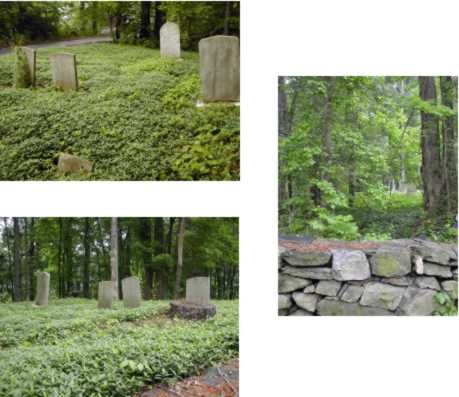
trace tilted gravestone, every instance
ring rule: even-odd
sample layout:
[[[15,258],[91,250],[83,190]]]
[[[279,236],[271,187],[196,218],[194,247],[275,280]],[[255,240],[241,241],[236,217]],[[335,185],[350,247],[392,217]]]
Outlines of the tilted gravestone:
[[[109,308],[109,310],[112,306],[113,298],[113,282],[111,281],[100,281],[98,287],[98,308]]]
[[[171,302],[170,307],[171,305],[170,313],[174,316],[176,315],[182,318],[192,320],[198,320],[210,318],[216,314],[216,309],[215,305],[210,304],[210,279],[207,277],[195,277],[187,280],[186,283],[186,297],[185,302],[179,301]]]
[[[34,87],[36,79],[36,50],[26,47],[16,47],[16,59],[15,82],[15,88],[21,88]]]
[[[180,58],[181,53],[180,42],[180,31],[179,26],[175,23],[171,22],[167,22],[160,28],[160,51],[161,57],[169,57]]]
[[[239,38],[232,36],[227,36],[219,35],[203,39],[199,42],[200,72],[203,98],[204,102],[235,102],[239,101],[240,89],[240,69]]]
[[[38,306],[48,306],[49,288],[50,278],[50,274],[46,272],[37,272],[37,286],[35,304]]]
[[[122,289],[124,306],[128,308],[136,308],[140,306],[141,302],[141,297],[140,282],[138,277],[132,276],[133,277],[124,278],[122,281]]]
[[[50,56],[50,59],[52,75],[54,85],[65,90],[78,90],[78,83],[76,61],[76,57],[74,54],[64,53],[58,53]]]

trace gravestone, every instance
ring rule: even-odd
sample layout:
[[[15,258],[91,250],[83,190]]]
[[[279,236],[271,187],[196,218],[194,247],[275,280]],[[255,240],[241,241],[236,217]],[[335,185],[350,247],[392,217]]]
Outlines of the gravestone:
[[[216,306],[210,303],[210,279],[207,277],[194,277],[186,281],[186,297],[185,302],[181,301],[175,301],[170,303],[170,314],[173,316],[177,316],[185,319],[194,320],[198,320],[210,318],[216,314]]]
[[[239,38],[232,36],[227,36],[219,35],[203,39],[199,43],[200,71],[202,90],[202,94],[204,102],[235,102],[239,101],[240,87],[240,69]]]
[[[65,153],[60,153],[58,158],[58,162],[57,166],[59,171],[65,174],[72,174],[84,172],[90,173],[92,171],[93,163],[89,160],[80,157]]]
[[[109,308],[109,310],[112,306],[113,296],[113,282],[111,281],[100,281],[98,287],[98,308]]]
[[[413,195],[417,193],[417,188],[415,184],[413,183],[407,183],[406,186],[406,194],[409,195]]]
[[[180,31],[179,26],[175,23],[171,22],[167,22],[160,28],[160,51],[161,57],[167,57],[180,58],[181,53],[180,42]]]
[[[50,56],[50,60],[53,82],[55,86],[63,89],[64,90],[78,90],[78,84],[76,62],[76,57],[74,54],[64,53],[58,53]]]
[[[26,47],[16,47],[16,60],[15,83],[15,88],[21,88],[34,87],[36,79],[36,50]]]
[[[47,306],[48,304],[49,290],[50,274],[46,272],[37,272],[37,286],[35,304],[38,306]]]
[[[187,303],[203,305],[208,305],[210,302],[210,277],[195,277],[186,280],[186,301]]]
[[[133,276],[133,277],[124,278],[122,281],[122,289],[124,306],[128,308],[136,308],[140,306],[141,301],[141,297],[140,282],[138,277]]]

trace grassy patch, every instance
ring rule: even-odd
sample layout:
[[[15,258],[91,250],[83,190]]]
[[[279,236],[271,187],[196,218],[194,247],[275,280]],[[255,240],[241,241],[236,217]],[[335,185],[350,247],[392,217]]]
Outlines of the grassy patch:
[[[97,310],[95,301],[79,299],[66,299],[51,302],[48,308],[32,308],[30,304],[4,304],[0,306],[0,336],[9,335],[11,327],[17,336],[14,345],[9,344],[10,348],[0,351],[0,396],[126,396],[138,391],[140,387],[166,381],[171,381],[196,374],[203,369],[237,356],[238,352],[238,301],[217,301],[217,316],[209,320],[200,322],[190,322],[182,320],[167,320],[160,314],[167,306],[167,302],[144,302],[141,308],[134,310],[123,309],[118,303],[113,310]],[[57,329],[64,331],[57,338]],[[153,321],[157,314],[161,321]],[[30,336],[40,334],[39,339]]]
[[[63,51],[76,54],[80,87],[78,92],[62,92],[53,88],[48,56],[53,53],[62,52],[62,48],[39,49],[37,56],[37,89],[12,89],[15,55],[0,56],[0,180],[52,180],[65,178],[58,175],[53,161],[60,152],[67,152],[87,158],[96,163],[89,179],[100,180],[239,180],[239,108],[220,105],[196,109],[196,103],[200,96],[198,53],[183,53],[183,60],[161,59],[158,50],[115,44],[96,44],[70,47]],[[76,179],[88,179],[80,174]]]

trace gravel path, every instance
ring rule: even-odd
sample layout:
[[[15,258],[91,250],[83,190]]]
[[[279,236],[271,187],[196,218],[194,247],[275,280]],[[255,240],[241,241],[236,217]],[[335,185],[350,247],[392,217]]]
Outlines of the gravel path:
[[[95,37],[89,37],[78,39],[57,41],[27,45],[27,47],[38,49],[38,48],[55,47],[65,47],[79,45],[84,44],[88,44],[106,42],[112,42],[112,36],[97,36]],[[8,54],[11,52],[11,48],[0,48],[0,56]]]

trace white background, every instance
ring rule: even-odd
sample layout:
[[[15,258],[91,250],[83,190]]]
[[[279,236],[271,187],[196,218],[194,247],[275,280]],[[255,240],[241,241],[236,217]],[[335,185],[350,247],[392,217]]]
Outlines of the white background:
[[[459,388],[458,371],[459,318],[413,318],[277,317],[277,75],[458,75],[458,1],[370,1],[270,1],[243,0],[241,6],[241,183],[99,183],[0,183],[0,216],[239,216],[241,231],[241,290],[240,295],[241,321],[241,397],[276,396],[351,396],[355,397],[424,396],[457,396]]]

